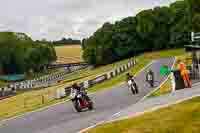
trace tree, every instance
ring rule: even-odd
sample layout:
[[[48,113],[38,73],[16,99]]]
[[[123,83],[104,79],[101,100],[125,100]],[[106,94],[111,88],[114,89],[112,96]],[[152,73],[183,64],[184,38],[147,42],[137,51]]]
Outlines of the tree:
[[[193,30],[195,32],[200,32],[200,13],[196,14],[195,14],[192,20]]]
[[[156,7],[153,9],[145,10],[140,12],[134,17],[128,17],[114,23],[115,24],[106,23],[100,28],[91,36],[83,41],[83,56],[86,61],[96,66],[111,63],[118,60],[125,58],[147,51],[153,51],[163,49],[175,48],[179,48],[184,47],[184,45],[190,43],[190,33],[192,30],[196,31],[200,31],[200,14],[199,16],[200,9],[200,5],[199,1],[193,0],[187,0],[183,1],[177,1],[172,4],[168,7]]]
[[[19,74],[28,72],[30,70],[39,71],[41,67],[52,62],[52,61],[56,60],[56,57],[55,50],[52,45],[48,44],[42,44],[34,42],[28,37],[24,35],[26,34],[20,33],[20,35],[23,35],[23,39],[19,39],[18,37],[19,33],[7,32],[0,32],[0,55],[1,71],[5,74]]]

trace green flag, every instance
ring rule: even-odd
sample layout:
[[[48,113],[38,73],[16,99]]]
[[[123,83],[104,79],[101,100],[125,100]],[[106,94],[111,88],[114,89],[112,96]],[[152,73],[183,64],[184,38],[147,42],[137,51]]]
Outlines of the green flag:
[[[171,71],[168,67],[164,66],[163,66],[161,67],[160,68],[160,74],[163,75],[168,75],[172,72]]]

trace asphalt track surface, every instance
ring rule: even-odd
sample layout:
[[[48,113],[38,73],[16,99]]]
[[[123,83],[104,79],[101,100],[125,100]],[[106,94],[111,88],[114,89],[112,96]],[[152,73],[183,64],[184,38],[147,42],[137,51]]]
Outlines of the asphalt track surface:
[[[71,102],[68,102],[56,105],[44,110],[24,115],[24,116],[5,121],[0,122],[0,133],[74,133],[78,132],[83,129],[105,120],[111,117],[115,114],[124,109],[136,103],[155,88],[150,88],[150,86],[145,83],[145,73],[149,68],[155,72],[155,79],[156,81],[155,86],[159,86],[166,78],[166,76],[161,76],[159,73],[159,68],[163,65],[167,65],[171,67],[174,61],[174,58],[168,58],[164,59],[161,59],[154,62],[148,67],[137,75],[136,78],[139,88],[139,94],[133,96],[126,84],[110,89],[103,91],[98,92],[90,96],[94,100],[95,109],[92,111],[87,111],[79,113],[75,111]]]

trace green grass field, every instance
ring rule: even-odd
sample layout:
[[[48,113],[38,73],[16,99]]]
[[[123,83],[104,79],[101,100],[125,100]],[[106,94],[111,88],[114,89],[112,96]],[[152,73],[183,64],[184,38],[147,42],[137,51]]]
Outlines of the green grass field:
[[[128,119],[111,123],[109,124],[101,125],[89,131],[86,132],[89,133],[200,133],[200,97],[197,97],[179,104],[173,105],[169,107],[157,110],[152,112],[146,113],[144,115],[133,118]]]
[[[66,82],[65,81],[55,86],[54,86],[43,89],[36,90],[32,90],[27,92],[21,93],[13,97],[0,101],[0,120],[3,119],[7,118],[12,117],[18,114],[25,113],[23,112],[34,110],[40,108],[41,106],[45,106],[54,103],[54,101],[48,99],[48,96],[53,97],[50,95],[55,95],[58,88],[62,88],[65,86],[69,86],[73,83],[76,82],[74,81]],[[175,49],[177,50],[172,50],[156,52],[152,53],[146,53],[143,55],[134,58],[139,61],[134,68],[133,68],[128,71],[134,74],[135,74],[154,59],[158,59],[162,57],[169,57],[172,55],[180,55],[184,53],[183,49]],[[66,80],[68,80],[72,78],[76,79],[77,77],[81,78],[75,81],[77,82],[79,82],[83,81],[96,77],[96,76],[111,70],[112,69],[119,66],[121,64],[127,63],[129,59],[115,63],[90,70],[88,69],[77,71],[79,72],[72,73],[70,78]],[[122,83],[125,79],[125,73],[122,74],[110,80],[106,81],[103,83],[96,85],[88,90],[92,92],[110,88]],[[24,108],[24,102],[27,98],[31,100],[31,101],[27,102],[29,103],[28,108]],[[43,95],[45,98],[45,103],[41,104],[42,98]],[[32,98],[34,97],[38,97],[38,99],[36,98]],[[55,101],[58,102],[60,101]]]

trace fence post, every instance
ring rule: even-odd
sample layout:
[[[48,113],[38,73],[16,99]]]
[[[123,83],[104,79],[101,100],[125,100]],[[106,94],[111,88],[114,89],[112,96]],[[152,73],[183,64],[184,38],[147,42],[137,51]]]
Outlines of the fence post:
[[[107,75],[107,79],[110,79],[111,77],[111,72],[108,72]]]
[[[124,72],[124,68],[125,67],[121,66],[121,71]]]
[[[174,73],[171,73],[170,76],[171,80],[172,92],[175,92],[175,89],[176,85],[175,80]]]
[[[129,69],[128,68],[126,64],[124,66],[125,70]]]
[[[130,63],[132,68],[134,65],[132,59]]]
[[[113,73],[113,77],[115,77],[116,76],[116,72],[114,68]]]
[[[128,64],[128,68],[132,67],[131,66],[130,61]]]
[[[134,65],[136,65],[136,60],[134,60]]]
[[[45,102],[45,97],[46,96],[42,95],[42,104],[46,103]]]
[[[24,97],[24,108],[26,108],[26,99],[28,98]]]
[[[120,74],[121,72],[120,68],[117,68],[117,73]]]
[[[5,88],[2,88],[2,96],[5,96]]]

